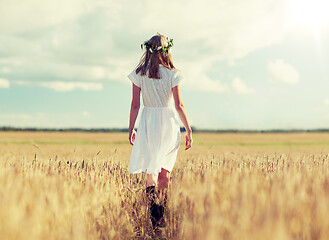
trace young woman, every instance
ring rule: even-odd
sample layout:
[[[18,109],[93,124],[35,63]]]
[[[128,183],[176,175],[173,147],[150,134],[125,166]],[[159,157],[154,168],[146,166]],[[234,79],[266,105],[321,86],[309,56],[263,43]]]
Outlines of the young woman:
[[[177,152],[180,145],[180,131],[179,122],[173,110],[172,97],[174,100],[174,104],[180,118],[186,130],[186,145],[185,150],[189,149],[192,145],[192,133],[181,97],[179,84],[182,78],[181,72],[175,69],[169,50],[173,45],[173,40],[157,34],[140,46],[146,48],[144,53],[136,69],[127,76],[132,82],[133,93],[130,113],[129,136],[129,140],[133,147],[131,155],[129,169],[130,173],[146,173],[146,192],[148,196],[152,223],[154,228],[158,226],[163,218],[165,204],[159,205],[154,202],[156,196],[160,193],[166,196],[166,191],[168,187],[169,178],[177,157]],[[140,107],[140,93],[142,93],[144,107],[141,116],[137,133],[134,131],[135,123]]]

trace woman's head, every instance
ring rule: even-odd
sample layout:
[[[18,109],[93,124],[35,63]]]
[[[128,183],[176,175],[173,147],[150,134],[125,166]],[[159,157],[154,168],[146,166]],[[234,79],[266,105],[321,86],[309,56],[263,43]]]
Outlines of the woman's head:
[[[141,47],[145,46],[145,51],[136,70],[136,74],[137,73],[141,72],[141,75],[146,75],[148,70],[148,77],[153,78],[160,79],[159,68],[159,64],[161,64],[165,67],[170,69],[174,69],[174,67],[171,55],[169,51],[170,47],[173,45],[172,40],[170,40],[161,34],[157,34],[144,43]]]

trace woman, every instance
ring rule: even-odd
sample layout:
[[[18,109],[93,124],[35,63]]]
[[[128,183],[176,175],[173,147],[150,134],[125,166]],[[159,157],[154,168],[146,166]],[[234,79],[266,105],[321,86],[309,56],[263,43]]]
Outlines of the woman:
[[[142,48],[145,47],[145,52],[140,61],[136,69],[127,76],[132,81],[133,93],[130,113],[129,136],[129,140],[133,147],[129,167],[130,173],[146,173],[146,192],[148,196],[152,223],[154,227],[158,227],[162,222],[164,211],[164,207],[166,200],[166,192],[168,188],[169,178],[177,157],[177,153],[180,143],[180,131],[179,122],[174,112],[172,101],[173,98],[175,107],[186,131],[186,150],[192,146],[192,133],[181,97],[179,84],[182,78],[181,72],[175,69],[169,49],[173,46],[173,40],[158,34],[142,44]],[[140,106],[140,93],[142,93],[144,108],[141,116],[137,134],[134,130],[136,120]],[[157,193],[163,193],[165,201],[163,205],[159,205],[154,202]]]

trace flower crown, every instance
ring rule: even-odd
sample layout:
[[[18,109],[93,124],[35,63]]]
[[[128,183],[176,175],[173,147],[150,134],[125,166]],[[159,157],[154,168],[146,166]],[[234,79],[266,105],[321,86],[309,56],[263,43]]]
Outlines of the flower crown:
[[[168,54],[170,49],[174,44],[173,43],[173,39],[169,39],[167,36],[167,40],[168,44],[166,47],[160,46],[154,46],[150,43],[148,42],[150,41],[146,41],[142,44],[141,45],[141,49],[143,49],[143,47],[144,47],[152,53],[155,51],[161,51],[159,52]]]

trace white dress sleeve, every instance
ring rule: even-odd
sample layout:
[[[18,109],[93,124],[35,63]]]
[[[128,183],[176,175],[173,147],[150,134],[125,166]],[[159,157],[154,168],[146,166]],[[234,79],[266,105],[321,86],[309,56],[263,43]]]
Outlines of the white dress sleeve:
[[[142,86],[140,84],[140,79],[138,75],[136,74],[136,70],[132,71],[128,76],[128,77],[131,81],[133,83],[138,87]]]
[[[175,70],[175,73],[172,79],[172,88],[176,86],[180,83],[183,78],[183,77],[182,73],[178,70]]]

